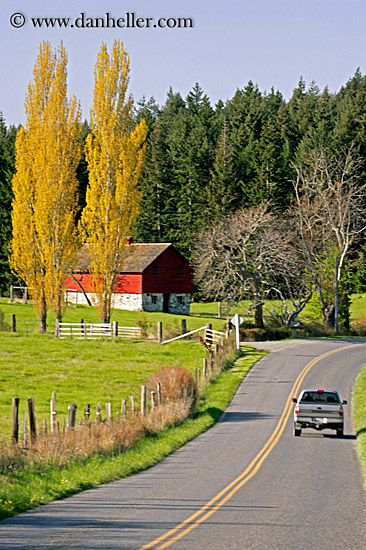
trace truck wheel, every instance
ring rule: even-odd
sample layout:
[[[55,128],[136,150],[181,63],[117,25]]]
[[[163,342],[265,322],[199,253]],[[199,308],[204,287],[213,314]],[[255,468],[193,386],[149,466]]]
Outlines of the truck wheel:
[[[336,433],[338,438],[343,438],[344,433],[343,428],[342,426],[342,428],[338,428],[336,429]]]
[[[301,435],[301,428],[295,428],[294,426],[293,434],[296,438],[297,437]]]

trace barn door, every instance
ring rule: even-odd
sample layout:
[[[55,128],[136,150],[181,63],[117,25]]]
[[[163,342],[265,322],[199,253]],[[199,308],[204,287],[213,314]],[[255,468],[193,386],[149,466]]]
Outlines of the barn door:
[[[170,294],[168,293],[164,293],[163,296],[163,312],[165,313],[169,313],[169,302]]]

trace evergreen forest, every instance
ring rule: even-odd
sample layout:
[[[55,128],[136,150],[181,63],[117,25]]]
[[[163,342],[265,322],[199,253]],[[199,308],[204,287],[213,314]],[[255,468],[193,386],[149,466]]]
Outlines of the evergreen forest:
[[[277,212],[286,211],[293,201],[296,166],[306,158],[310,151],[323,146],[336,155],[352,146],[361,159],[358,168],[360,185],[366,181],[366,77],[358,70],[338,92],[332,93],[326,88],[321,91],[313,81],[309,86],[301,78],[290,99],[286,101],[279,91],[262,92],[251,80],[243,89],[238,89],[230,100],[212,105],[208,97],[197,83],[184,99],[181,94],[170,89],[164,105],[159,106],[153,98],[140,100],[136,106],[134,123],[144,119],[148,127],[145,168],[142,178],[142,193],[141,212],[137,222],[134,238],[135,242],[171,242],[190,260],[198,232],[212,226],[224,215],[268,201]],[[12,196],[11,181],[14,173],[15,141],[17,129],[13,126],[7,127],[2,115],[0,121],[0,295],[7,295],[10,283],[15,281],[8,264],[8,246],[11,236],[11,206]],[[352,292],[366,291],[365,242],[363,236],[355,241],[348,265],[353,267]],[[88,177],[86,160],[83,156],[78,169],[79,191],[79,213],[84,206]],[[82,133],[85,139],[90,129],[87,120]]]

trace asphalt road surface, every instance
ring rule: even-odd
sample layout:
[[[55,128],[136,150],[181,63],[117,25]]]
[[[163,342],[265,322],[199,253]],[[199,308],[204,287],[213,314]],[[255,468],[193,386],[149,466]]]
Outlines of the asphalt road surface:
[[[273,351],[255,366],[241,385],[233,401],[219,422],[211,429],[151,469],[130,478],[99,487],[0,522],[0,549],[24,549],[141,550],[171,548],[175,550],[262,550],[266,549],[283,550],[366,550],[366,501],[351,414],[352,389],[356,375],[366,363],[366,343],[353,340],[316,340],[271,344]],[[300,438],[292,436],[293,406],[290,399],[305,387],[323,387],[338,390],[342,399],[348,400],[349,405],[345,406],[345,438],[337,439],[333,431],[317,432],[304,429]]]

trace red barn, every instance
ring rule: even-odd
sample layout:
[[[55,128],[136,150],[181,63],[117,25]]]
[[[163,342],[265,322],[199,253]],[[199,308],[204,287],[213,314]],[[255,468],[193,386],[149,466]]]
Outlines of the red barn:
[[[112,307],[137,311],[159,311],[188,315],[193,291],[193,273],[187,259],[170,243],[141,243],[131,244],[130,239],[127,244],[128,250],[124,259],[123,270],[119,275],[116,283],[112,300]],[[78,284],[69,277],[67,281],[67,301],[82,304],[88,303],[82,291],[83,290],[92,304],[95,296],[92,290],[87,245],[84,245],[80,251],[78,261],[73,276],[77,280]]]

